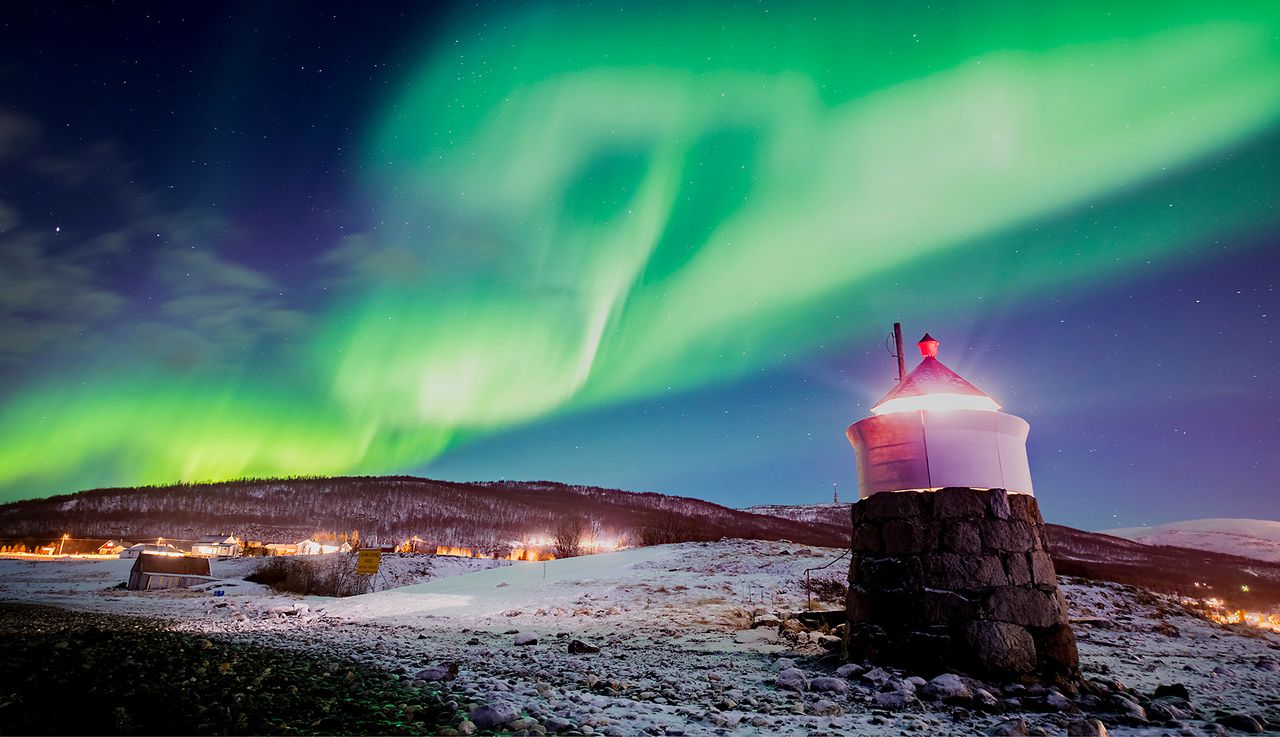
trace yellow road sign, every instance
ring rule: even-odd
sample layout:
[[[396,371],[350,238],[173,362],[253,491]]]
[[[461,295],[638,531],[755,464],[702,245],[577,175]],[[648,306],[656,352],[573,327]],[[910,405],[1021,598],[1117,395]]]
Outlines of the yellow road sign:
[[[380,565],[381,551],[363,549],[358,551],[357,564],[356,572],[360,575],[373,575],[377,573]]]

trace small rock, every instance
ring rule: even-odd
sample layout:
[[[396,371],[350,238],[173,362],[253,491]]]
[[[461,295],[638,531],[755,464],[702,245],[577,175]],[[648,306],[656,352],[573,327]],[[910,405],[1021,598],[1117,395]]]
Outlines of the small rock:
[[[886,670],[878,667],[861,674],[862,678],[878,685],[882,685],[895,677]]]
[[[1180,630],[1172,624],[1167,622],[1160,622],[1152,627],[1152,631],[1170,638],[1180,638],[1181,636]]]
[[[418,672],[414,677],[420,680],[432,682],[448,681],[456,678],[459,671],[458,663],[450,662],[436,665],[430,666]]]
[[[1132,720],[1143,722],[1147,721],[1147,715],[1145,709],[1135,701],[1122,695],[1114,695],[1111,700],[1111,704],[1116,711],[1123,716]]]
[[[836,671],[836,675],[843,678],[850,679],[863,673],[865,669],[862,665],[854,663],[847,663],[839,667]]]
[[[560,732],[565,731],[573,727],[573,723],[567,719],[560,717],[552,717],[547,719],[543,722],[543,726],[549,731],[554,732]]]
[[[1254,666],[1256,669],[1268,672],[1280,672],[1280,661],[1269,657],[1259,657]]]
[[[793,667],[782,670],[775,678],[775,686],[779,688],[800,692],[806,691],[808,683],[803,671]]]
[[[455,729],[457,733],[461,735],[473,735],[477,730],[477,725],[469,720],[462,720]]]
[[[1256,734],[1264,732],[1264,728],[1258,720],[1252,716],[1246,713],[1240,712],[1217,719],[1218,723],[1228,728],[1247,733],[1252,733]]]
[[[902,711],[910,709],[920,709],[921,705],[918,699],[911,693],[900,691],[878,693],[873,696],[876,705],[881,708],[891,711]]]
[[[927,682],[921,689],[921,694],[926,698],[953,703],[967,702],[972,699],[973,693],[967,684],[956,674],[944,673]]]
[[[812,679],[809,683],[810,690],[818,692],[845,693],[848,689],[848,683],[846,679],[831,677],[818,677]]]
[[[772,668],[776,671],[781,671],[793,668],[795,668],[797,664],[795,659],[789,658],[779,658],[772,663]]]
[[[470,713],[470,719],[478,729],[491,729],[508,723],[519,717],[519,710],[512,704],[502,701],[497,701],[490,704],[475,706]]]
[[[1150,720],[1160,722],[1174,722],[1184,719],[1186,715],[1182,710],[1173,704],[1166,700],[1161,700],[1149,703],[1146,708],[1147,715]]]
[[[1000,701],[995,695],[985,689],[979,688],[974,690],[973,699],[974,704],[979,707],[985,709],[993,709],[999,705]]]
[[[1075,719],[1067,724],[1067,731],[1068,737],[1107,737],[1108,733],[1107,729],[1101,721],[1095,718]]]
[[[573,639],[568,643],[567,650],[569,654],[591,654],[600,652],[600,647],[588,643],[578,639]]]
[[[1185,701],[1190,701],[1190,695],[1186,686],[1181,683],[1174,683],[1172,684],[1161,684],[1157,686],[1153,694],[1153,698],[1158,698],[1170,696],[1176,697]]]
[[[843,714],[843,708],[831,700],[821,699],[814,704],[809,708],[808,713],[819,716],[838,716]]]
[[[1009,719],[998,723],[989,728],[985,733],[993,737],[1027,737],[1029,733],[1027,724],[1024,718],[1018,717],[1019,718]]]
[[[1072,701],[1056,690],[1048,693],[1045,697],[1044,702],[1047,708],[1052,711],[1068,713],[1079,713],[1079,708]]]
[[[782,624],[782,620],[774,615],[765,614],[758,617],[752,622],[751,627],[753,629],[761,627],[778,627]]]
[[[529,646],[538,644],[538,637],[531,633],[520,633],[515,636],[513,643],[518,646]]]

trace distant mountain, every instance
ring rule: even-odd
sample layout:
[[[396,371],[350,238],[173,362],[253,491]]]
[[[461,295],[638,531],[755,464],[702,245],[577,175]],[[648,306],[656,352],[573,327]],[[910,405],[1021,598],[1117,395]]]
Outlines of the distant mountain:
[[[1152,545],[1162,545],[1228,554],[1276,563],[1280,563],[1280,521],[1236,518],[1208,518],[1176,522],[1157,526],[1110,529],[1102,533]]]
[[[751,513],[778,517],[815,524],[838,524],[846,528],[851,520],[851,504],[846,503],[830,504],[780,505],[759,505],[748,507],[743,510]]]
[[[362,541],[397,544],[416,535],[427,544],[488,550],[519,542],[553,538],[561,519],[580,517],[603,538],[631,543],[715,540],[724,537],[789,540],[813,545],[842,546],[848,541],[835,529],[735,510],[700,500],[648,492],[638,493],[542,481],[462,483],[398,476],[277,479],[96,490],[0,505],[0,538],[45,537],[70,532],[73,537],[143,539],[159,537],[189,539],[213,533],[234,534],[250,540],[295,542],[318,532],[359,532]]]

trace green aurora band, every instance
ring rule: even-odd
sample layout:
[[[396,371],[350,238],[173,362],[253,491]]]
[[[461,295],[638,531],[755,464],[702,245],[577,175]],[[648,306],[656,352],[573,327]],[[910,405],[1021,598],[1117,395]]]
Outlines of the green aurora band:
[[[90,365],[22,388],[0,408],[0,498],[40,496],[86,486],[276,475],[392,472],[423,465],[462,441],[567,413],[722,383],[804,357],[912,307],[911,283],[944,284],[950,298],[1026,300],[1047,283],[1114,280],[1157,259],[1169,263],[1206,238],[1249,232],[1275,222],[1272,202],[1219,196],[1215,178],[1272,177],[1256,149],[1280,117],[1280,3],[1162,4],[1158,13],[1106,3],[968,4],[926,12],[869,4],[837,11],[797,5],[731,10],[670,6],[659,12],[546,8],[493,19],[463,18],[429,50],[396,99],[370,121],[362,180],[382,223],[355,251],[356,277],[316,317],[304,349],[246,365],[181,375],[140,365],[125,371]]]

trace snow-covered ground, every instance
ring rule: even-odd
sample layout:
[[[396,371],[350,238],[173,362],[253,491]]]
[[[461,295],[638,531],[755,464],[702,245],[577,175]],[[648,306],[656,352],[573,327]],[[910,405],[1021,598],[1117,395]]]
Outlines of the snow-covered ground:
[[[457,663],[458,675],[451,683],[464,710],[471,703],[513,707],[521,716],[510,730],[575,730],[577,734],[979,734],[1011,719],[1025,719],[1031,734],[1064,734],[1072,706],[1046,692],[970,682],[991,692],[986,706],[972,700],[960,706],[931,700],[912,674],[851,666],[837,675],[838,659],[821,649],[820,635],[795,625],[788,615],[805,608],[804,571],[838,559],[842,551],[775,542],[729,540],[643,548],[545,563],[519,563],[342,600],[277,595],[229,578],[223,589],[243,595],[219,597],[198,591],[143,593],[105,590],[126,575],[129,561],[0,561],[0,599],[39,601],[73,607],[164,616],[191,631],[356,658],[412,676],[431,666]],[[1179,714],[1181,723],[1143,723],[1131,716],[1103,716],[1113,734],[1203,734],[1204,721],[1244,711],[1279,723],[1280,636],[1208,623],[1172,600],[1118,585],[1066,582],[1088,677],[1121,682],[1146,700],[1159,685],[1184,683],[1199,714]],[[842,579],[848,570],[840,560],[814,576]],[[573,639],[601,649],[598,653],[573,653]],[[229,577],[238,561],[213,573]]]
[[[1247,557],[1270,562],[1280,563],[1280,521],[1231,518],[1208,518],[1178,522],[1157,526],[1121,528],[1100,531],[1105,534],[1128,539],[1145,544],[1174,546]]]

